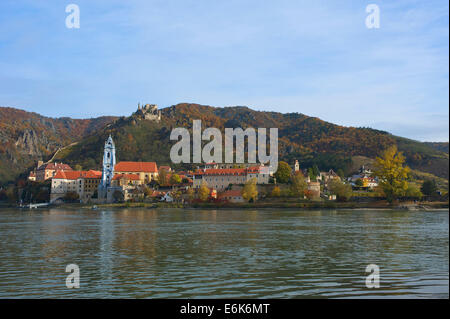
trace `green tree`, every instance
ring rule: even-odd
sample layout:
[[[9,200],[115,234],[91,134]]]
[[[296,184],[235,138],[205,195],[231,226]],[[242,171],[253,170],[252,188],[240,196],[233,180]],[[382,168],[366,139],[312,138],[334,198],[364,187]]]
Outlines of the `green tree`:
[[[202,201],[206,201],[209,197],[210,193],[210,189],[207,186],[206,182],[202,182],[201,186],[200,187],[198,192],[199,198]]]
[[[281,161],[280,160],[277,170],[274,175],[276,179],[277,183],[288,183],[289,180],[291,175],[291,168],[288,163]]]
[[[256,182],[256,178],[252,178],[246,182],[242,190],[242,196],[245,200],[250,201],[256,201],[258,194],[258,192]]]
[[[340,168],[339,168],[336,173],[337,173],[338,176],[342,179],[346,178],[345,177],[345,175],[344,171]]]
[[[402,153],[398,151],[395,145],[384,151],[382,157],[377,157],[375,164],[374,175],[378,177],[380,185],[386,195],[386,199],[390,202],[401,196],[405,195],[408,188],[407,178],[410,171],[409,167],[403,166],[405,159]]]
[[[345,184],[338,179],[333,179],[329,184],[329,189],[332,193],[336,195],[338,201],[346,201],[350,199],[352,195],[352,189],[350,185],[349,184]]]
[[[308,168],[308,174],[310,178],[311,181],[317,181],[317,178],[320,174],[320,172],[316,164],[312,167]]]
[[[435,180],[425,180],[422,185],[421,187],[421,191],[423,194],[428,196],[436,194],[436,193],[438,190],[438,188]]]
[[[359,178],[355,181],[355,185],[359,187],[361,187],[365,184],[363,184],[363,180],[360,178]]]
[[[312,169],[313,169],[313,173],[316,177],[316,178],[320,175],[320,171],[317,165],[314,165]]]
[[[290,190],[292,195],[296,197],[300,197],[303,198],[307,189],[307,184],[303,175],[300,170],[297,173],[292,176],[291,181]]]
[[[83,169],[81,165],[77,164],[76,164],[74,168],[76,172],[77,171],[82,171],[82,169]]]
[[[415,197],[421,199],[423,195],[418,186],[414,183],[409,183],[406,192],[406,196],[409,197]]]

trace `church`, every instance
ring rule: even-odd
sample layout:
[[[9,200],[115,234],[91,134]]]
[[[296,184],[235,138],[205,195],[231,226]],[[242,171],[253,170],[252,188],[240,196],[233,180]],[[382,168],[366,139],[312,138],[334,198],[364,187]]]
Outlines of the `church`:
[[[104,150],[101,181],[98,187],[98,197],[101,202],[111,203],[117,200],[116,196],[122,196],[123,201],[129,199],[136,193],[135,191],[137,187],[146,184],[158,178],[158,170],[156,162],[139,162],[127,161],[116,163],[116,150],[114,142],[110,134],[105,143]]]

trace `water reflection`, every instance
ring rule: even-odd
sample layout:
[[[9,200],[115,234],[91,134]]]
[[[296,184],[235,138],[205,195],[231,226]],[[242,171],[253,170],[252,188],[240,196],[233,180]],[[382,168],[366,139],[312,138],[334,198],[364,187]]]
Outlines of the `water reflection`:
[[[146,297],[150,298],[211,297],[299,298],[304,297],[448,297],[448,212],[354,211],[227,210],[172,210],[136,209],[93,211],[52,209],[47,211],[3,211],[0,215],[0,233],[3,239],[0,252],[0,297]],[[65,265],[75,263],[80,266],[81,288],[76,291],[65,288]],[[373,262],[381,268],[381,289],[373,290],[365,288],[365,267]]]

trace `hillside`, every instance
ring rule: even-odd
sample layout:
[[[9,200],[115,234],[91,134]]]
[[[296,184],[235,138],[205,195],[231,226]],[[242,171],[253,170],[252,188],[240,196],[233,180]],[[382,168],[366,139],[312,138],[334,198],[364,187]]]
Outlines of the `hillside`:
[[[431,147],[436,150],[447,153],[448,155],[449,151],[449,142],[425,142],[425,144]]]
[[[303,168],[317,164],[320,169],[343,169],[348,173],[352,172],[354,158],[374,158],[390,145],[395,144],[406,154],[408,164],[414,169],[448,179],[448,154],[434,148],[427,144],[395,136],[385,132],[368,128],[343,127],[298,113],[285,114],[274,112],[265,112],[255,111],[245,107],[230,107],[220,108],[195,104],[184,103],[162,109],[162,119],[160,123],[140,119],[136,116],[120,118],[112,124],[58,154],[57,159],[72,164],[79,163],[85,168],[99,168],[101,164],[103,144],[108,134],[112,135],[116,143],[118,160],[156,161],[161,164],[171,164],[169,157],[170,147],[175,143],[169,140],[170,130],[175,127],[185,127],[191,129],[193,119],[202,119],[202,127],[216,127],[222,130],[226,127],[267,127],[279,127],[279,159],[291,163],[297,158]],[[190,168],[196,165],[183,165]]]
[[[90,119],[52,118],[42,116],[38,114],[8,107],[0,107],[0,184],[16,179],[19,174],[23,173],[36,164],[36,161],[40,159],[48,159],[58,148],[69,144],[96,132],[102,128],[107,124],[115,120],[115,117],[102,117]]]
[[[368,128],[343,127],[298,113],[283,113],[255,111],[241,106],[220,108],[195,104],[182,103],[162,109],[162,119],[159,123],[142,119],[135,114],[128,117],[102,117],[90,119],[52,118],[12,108],[0,108],[0,185],[16,179],[20,174],[23,178],[39,159],[49,160],[60,147],[76,142],[57,153],[54,160],[66,162],[72,165],[81,164],[84,169],[99,169],[101,165],[103,145],[107,136],[111,133],[116,143],[118,160],[156,161],[160,164],[171,164],[169,157],[170,147],[175,143],[168,139],[173,127],[185,127],[191,129],[193,119],[202,119],[202,127],[216,127],[222,130],[226,127],[255,127],[277,127],[279,131],[279,159],[292,163],[297,158],[303,168],[317,164],[320,169],[343,169],[349,174],[358,165],[365,162],[360,159],[367,159],[368,163],[390,145],[395,144],[405,153],[408,163],[413,169],[448,179],[449,166],[448,155],[445,151],[445,143],[423,143],[392,135],[386,132]],[[197,165],[182,165],[187,168]]]

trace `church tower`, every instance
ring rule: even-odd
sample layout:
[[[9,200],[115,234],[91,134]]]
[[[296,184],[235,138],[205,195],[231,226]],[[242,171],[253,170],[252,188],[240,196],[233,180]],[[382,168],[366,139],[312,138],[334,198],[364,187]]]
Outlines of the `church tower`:
[[[294,169],[295,172],[299,171],[299,169],[300,169],[298,160],[295,160]]]
[[[105,190],[109,187],[111,186],[111,182],[114,175],[114,168],[116,163],[115,152],[115,145],[112,139],[111,135],[110,135],[105,143],[103,161],[102,179],[101,183],[101,187]]]

